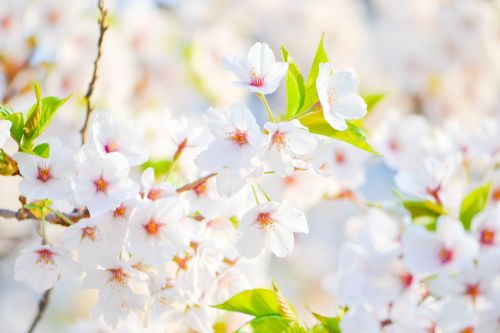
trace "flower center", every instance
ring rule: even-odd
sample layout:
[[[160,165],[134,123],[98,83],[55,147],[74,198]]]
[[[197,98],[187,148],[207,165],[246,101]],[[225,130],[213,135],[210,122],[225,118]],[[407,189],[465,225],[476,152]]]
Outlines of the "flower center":
[[[480,242],[484,245],[493,245],[495,242],[495,231],[490,229],[484,229],[481,231],[480,238]]]
[[[12,27],[12,25],[13,21],[11,17],[7,16],[5,17],[3,17],[0,21],[0,26],[6,30]]]
[[[467,285],[465,294],[470,297],[475,302],[477,298],[480,294],[480,291],[479,284],[475,283],[477,284],[471,284]]]
[[[238,145],[241,146],[245,145],[249,143],[248,141],[247,134],[246,132],[243,132],[238,129],[236,129],[232,134],[230,137],[230,138],[233,143]]]
[[[159,232],[162,225],[158,224],[155,220],[151,219],[152,220],[149,220],[147,224],[143,225],[144,228],[148,236],[153,236],[158,235]]]
[[[335,154],[335,159],[336,163],[341,165],[345,163],[346,159],[345,153],[341,151],[337,151]]]
[[[124,286],[126,283],[126,279],[128,276],[123,270],[122,268],[114,268],[112,269],[108,269],[108,270],[111,274],[109,281],[117,284],[121,286]]]
[[[399,277],[400,281],[404,288],[406,288],[410,287],[413,281],[413,275],[408,272],[404,272],[399,275]]]
[[[54,253],[48,249],[41,249],[37,251],[38,257],[37,263],[44,265],[51,265],[55,263],[54,259],[53,257]]]
[[[474,328],[472,327],[468,327],[460,331],[460,333],[472,333],[474,332]]]
[[[87,226],[81,229],[82,233],[81,238],[82,240],[86,238],[88,238],[93,241],[95,240],[95,236],[96,226]]]
[[[279,131],[277,131],[273,133],[271,141],[273,142],[271,143],[279,148],[277,149],[282,149],[286,147],[287,143],[286,137],[285,134]]]
[[[49,167],[39,166],[37,168],[37,179],[42,182],[45,183],[51,179],[52,177],[51,173],[51,169]]]
[[[440,193],[442,189],[441,186],[441,184],[434,188],[427,187],[426,190],[427,194],[428,194],[433,197],[433,198],[438,205],[440,205],[442,204],[440,196]]]
[[[388,144],[389,148],[392,152],[396,152],[399,151],[400,147],[400,145],[398,141],[394,139],[391,139]]]
[[[256,87],[262,87],[264,86],[265,82],[264,76],[260,74],[254,69],[252,69],[252,71],[250,73],[250,85]]]
[[[498,202],[500,202],[500,188],[496,188],[492,193],[492,197],[493,201]]]
[[[442,248],[439,253],[439,258],[442,264],[446,264],[451,262],[453,260],[454,254],[452,250],[447,248]]]
[[[93,182],[96,188],[96,192],[106,192],[106,191],[108,187],[108,183],[102,176]]]
[[[161,189],[157,188],[153,188],[148,192],[147,197],[147,198],[153,201],[154,201],[161,198],[163,193],[163,192]]]
[[[117,141],[112,140],[105,144],[104,148],[107,154],[108,153],[114,152],[118,151],[118,146],[116,142]]]
[[[120,204],[113,212],[113,216],[116,218],[121,218],[125,217],[125,216],[127,209],[123,204]]]
[[[256,220],[259,225],[259,229],[263,230],[261,229],[267,230],[273,226],[274,221],[271,216],[271,213],[266,212],[264,213],[259,213]]]

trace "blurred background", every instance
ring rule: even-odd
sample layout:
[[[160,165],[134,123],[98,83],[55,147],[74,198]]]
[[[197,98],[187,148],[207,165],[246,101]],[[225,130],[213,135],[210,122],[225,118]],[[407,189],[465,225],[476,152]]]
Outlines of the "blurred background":
[[[222,57],[230,55],[244,57],[253,43],[259,41],[268,43],[280,59],[280,45],[285,45],[306,76],[322,33],[325,32],[325,47],[336,68],[353,68],[359,75],[361,93],[384,93],[386,97],[367,118],[368,137],[391,119],[393,125],[401,115],[413,113],[423,115],[433,126],[443,126],[452,118],[466,129],[477,128],[483,119],[490,117],[498,120],[500,100],[500,1],[480,0],[231,0],[105,0],[110,16],[110,27],[104,41],[102,61],[94,99],[97,108],[111,110],[115,116],[134,120],[144,129],[152,158],[169,158],[175,149],[166,132],[163,122],[164,110],[198,120],[209,106],[227,107],[234,102],[247,104],[259,119],[264,120],[264,111],[256,99],[230,84],[235,78],[222,68]],[[77,149],[85,110],[83,100],[91,75],[98,34],[96,0],[0,0],[0,102],[25,113],[34,102],[32,81],[39,81],[44,95],[73,96],[59,112],[46,135],[62,137],[66,145]],[[282,189],[277,179],[266,186],[308,212],[311,233],[300,239],[292,257],[262,264],[268,277],[274,276],[287,296],[297,303],[325,312],[331,311],[335,296],[328,292],[328,279],[335,266],[335,251],[345,236],[344,223],[359,210],[349,201],[320,200],[322,193],[311,193],[311,188],[323,188],[322,180],[300,176],[292,188]],[[0,220],[0,333],[23,332],[35,313],[39,297],[24,284],[13,281],[13,263],[20,247],[32,241],[35,234],[34,225],[28,221]],[[46,317],[37,332],[98,332],[85,323],[90,306],[95,302],[95,295],[66,282],[57,285]],[[392,172],[378,161],[371,161],[361,191],[370,200],[388,200],[392,186]],[[18,209],[18,179],[4,177],[0,180],[0,208]],[[268,98],[274,110],[284,110],[286,105],[284,88]],[[136,327],[124,327],[123,332],[138,332]]]

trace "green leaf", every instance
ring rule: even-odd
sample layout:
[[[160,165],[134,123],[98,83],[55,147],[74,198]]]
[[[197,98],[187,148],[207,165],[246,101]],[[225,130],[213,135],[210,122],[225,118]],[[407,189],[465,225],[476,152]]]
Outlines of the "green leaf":
[[[48,158],[50,153],[50,147],[48,143],[43,143],[38,145],[33,149],[33,153],[38,156],[44,158]]]
[[[266,315],[254,319],[245,324],[236,331],[236,333],[263,333],[278,332],[282,333],[289,332],[297,332],[292,329],[297,325],[295,322],[284,319],[278,315]]]
[[[40,219],[44,218],[49,214],[50,210],[50,206],[52,205],[52,201],[48,199],[44,199],[42,200],[37,200],[24,205],[24,208],[30,210],[30,211],[36,218]]]
[[[300,69],[295,61],[293,60],[284,46],[281,47],[282,56],[284,61],[289,63],[289,65],[286,77],[287,103],[287,109],[286,118],[287,120],[293,118],[301,109],[304,103],[305,93],[305,89],[304,80],[302,75]]]
[[[14,112],[6,105],[0,105],[0,119],[5,119]]]
[[[4,119],[11,121],[12,125],[10,130],[11,136],[19,145],[23,136],[24,120],[23,114],[20,112],[16,112],[18,113],[13,113],[11,114],[7,117]]]
[[[324,117],[320,106],[318,106],[316,110],[299,118],[299,121],[313,133],[326,136],[343,141],[368,152],[379,154],[366,142],[366,137],[362,129],[352,123],[348,122],[348,128],[344,131],[340,131],[333,129]]]
[[[44,130],[48,127],[56,112],[71,96],[62,99],[57,97],[52,96],[41,98],[39,85],[35,83],[35,91],[37,102],[32,106],[27,115],[24,128],[23,147],[29,150],[34,140],[43,133]]]
[[[403,204],[410,214],[414,222],[414,223],[422,225],[433,232],[436,228],[436,222],[438,217],[447,213],[443,208],[443,207],[432,201],[426,200],[419,201],[417,200],[404,200]]]
[[[237,294],[222,304],[216,305],[213,307],[223,310],[235,312],[239,312],[259,317],[259,316],[275,314],[279,316],[280,312],[277,294],[271,290],[263,289],[253,289],[251,290],[247,290]]]
[[[334,317],[327,317],[311,311],[311,312],[316,319],[320,322],[322,327],[329,333],[341,333],[340,324],[340,316]]]
[[[387,95],[383,93],[375,93],[373,94],[366,94],[362,95],[362,97],[364,100],[367,106],[367,112],[369,113],[375,106],[379,104],[379,102]]]
[[[0,175],[6,176],[10,176],[18,174],[19,170],[18,169],[17,162],[2,149],[0,149]]]
[[[160,160],[150,160],[141,165],[141,170],[143,171],[150,167],[154,169],[155,176],[157,179],[164,175],[166,175],[169,171],[171,167],[172,163],[172,161],[167,159],[164,159]]]
[[[492,185],[492,183],[488,183],[478,187],[472,191],[463,199],[460,210],[460,220],[466,230],[469,230],[472,222],[473,218],[484,209],[488,201],[489,195]]]
[[[303,105],[301,111],[307,110],[311,108],[315,104],[319,101],[318,100],[316,85],[316,80],[318,76],[319,72],[319,67],[320,63],[324,63],[328,62],[328,57],[324,48],[323,44],[324,36],[324,32],[321,38],[314,58],[313,63],[308,76],[305,86],[305,97]]]

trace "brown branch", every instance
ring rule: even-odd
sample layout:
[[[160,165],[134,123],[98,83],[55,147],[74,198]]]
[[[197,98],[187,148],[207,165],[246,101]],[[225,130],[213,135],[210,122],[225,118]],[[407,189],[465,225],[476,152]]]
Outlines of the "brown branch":
[[[94,64],[92,77],[85,95],[86,111],[85,118],[83,126],[80,131],[82,144],[85,142],[87,129],[91,113],[93,112],[92,97],[94,92],[95,86],[97,79],[97,74],[102,54],[102,46],[105,33],[109,27],[106,22],[107,16],[107,11],[104,5],[104,0],[98,0],[99,17],[98,21],[99,27],[99,35],[97,45],[97,55]]]
[[[212,173],[199,179],[193,182],[187,184],[177,189],[176,192],[179,193],[185,192],[193,189],[197,186],[204,183],[205,182],[209,179],[217,175],[217,173]]]
[[[32,333],[42,318],[43,315],[48,305],[50,296],[52,289],[52,288],[45,291],[40,300],[38,306],[38,311],[28,331],[28,333]]]
[[[31,219],[39,220],[31,211],[25,208],[21,208],[17,211],[13,211],[6,209],[0,209],[0,217],[14,219],[16,219],[20,221],[24,220]],[[86,209],[75,209],[74,211],[68,214],[61,214],[63,215],[74,223],[75,223],[82,219],[90,217],[89,211]],[[50,214],[46,216],[45,220],[50,223],[59,225],[68,227],[70,224],[62,218],[54,214]]]

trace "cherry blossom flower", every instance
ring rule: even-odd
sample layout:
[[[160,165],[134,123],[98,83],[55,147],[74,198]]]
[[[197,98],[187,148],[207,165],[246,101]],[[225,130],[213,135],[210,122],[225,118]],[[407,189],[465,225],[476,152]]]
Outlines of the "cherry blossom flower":
[[[461,159],[459,155],[451,155],[442,160],[434,156],[427,157],[423,160],[422,167],[413,172],[404,170],[399,172],[395,177],[395,181],[397,185],[402,191],[420,198],[434,201],[438,204],[448,203],[453,195],[450,190],[452,178],[457,172]]]
[[[14,154],[14,159],[17,161],[20,172],[24,179],[19,184],[21,192],[29,201],[45,199],[57,200],[58,199],[64,199],[70,196],[72,191],[71,182],[75,167],[73,152],[68,149],[63,147],[58,139],[48,139],[47,141],[50,145],[50,156],[47,158],[42,158],[38,156],[22,152]]]
[[[86,270],[96,269],[102,258],[109,255],[109,248],[106,240],[103,236],[100,228],[93,219],[87,219],[72,225],[66,229],[63,237],[61,240],[65,247],[69,249],[76,249],[78,254],[78,263]]]
[[[84,278],[82,282],[82,288],[87,289],[97,289],[99,292],[99,309],[107,323],[114,327],[118,324],[119,320],[127,317],[131,311],[143,311],[146,299],[149,294],[149,290],[146,282],[144,274],[136,270],[126,263],[118,260],[112,260],[105,264],[103,269],[99,269],[89,272]]]
[[[262,147],[264,138],[258,125],[252,113],[244,106],[234,104],[227,110],[223,110],[209,109],[207,113],[207,122],[211,133],[215,138],[208,146],[207,150],[200,153],[195,161],[199,168],[208,172],[217,172],[217,187],[219,192],[228,196],[233,194],[239,190],[244,185],[243,178],[252,173],[255,169],[255,164],[254,160]]]
[[[91,126],[91,131],[92,145],[99,154],[103,156],[107,154],[115,152],[123,154],[127,158],[129,165],[138,165],[143,163],[147,160],[148,156],[147,152],[140,143],[142,138],[142,133],[134,123],[130,121],[126,121],[120,122],[115,120],[112,116],[110,112],[99,112],[94,115]]]
[[[242,218],[240,226],[241,236],[237,244],[237,248],[241,255],[250,258],[258,256],[265,248],[280,258],[289,254],[293,249],[295,232],[308,233],[308,228],[306,218],[304,214],[298,210],[284,204],[280,204],[273,202],[268,202],[251,208]]]
[[[78,202],[87,207],[92,215],[97,215],[116,208],[121,202],[136,192],[137,186],[128,178],[129,168],[128,162],[124,156],[118,153],[111,153],[101,158],[97,154],[87,153],[83,161],[78,164],[77,169],[77,174],[74,185],[75,195]]]
[[[264,127],[268,132],[268,142],[262,158],[268,163],[272,170],[280,175],[285,176],[290,175],[293,171],[295,167],[300,165],[300,157],[311,153],[315,149],[317,144],[314,136],[303,126],[296,119],[288,122],[273,123],[267,122]]]
[[[228,57],[224,59],[224,64],[226,68],[235,74],[240,81],[234,83],[236,85],[245,88],[254,93],[267,94],[271,94],[275,92],[279,85],[279,83],[286,73],[289,65],[285,62],[276,62],[275,55],[266,43],[255,43],[251,48],[246,59],[240,59],[232,57]]]
[[[35,291],[42,292],[53,287],[60,276],[72,276],[76,277],[80,272],[80,268],[75,262],[71,260],[69,252],[63,248],[57,246],[45,245],[41,245],[23,249],[20,254],[15,263],[15,271],[14,278],[19,281],[26,281]]]
[[[354,73],[346,70],[335,72],[331,63],[321,63],[319,69],[319,73],[316,82],[319,100],[323,109],[323,114],[328,123],[335,129],[342,131],[348,128],[346,120],[357,119],[364,117],[367,111],[367,107],[365,102],[357,92],[358,80]]]
[[[471,230],[478,240],[483,250],[484,249],[497,249],[500,244],[500,206],[497,205],[489,208],[475,216],[472,222]]]
[[[185,249],[189,244],[190,240],[190,236],[186,227],[182,222],[185,217],[183,208],[177,198],[167,198],[155,201],[151,203],[145,203],[137,208],[137,210],[131,218],[130,231],[128,238],[131,250],[142,262],[150,264],[158,264],[166,260],[172,259],[173,255],[179,251]]]
[[[404,258],[407,265],[414,272],[429,275],[446,270],[452,270],[457,268],[471,260],[477,255],[479,247],[477,242],[469,235],[464,230],[461,222],[447,216],[442,216],[438,218],[435,234],[418,225],[410,225],[404,232],[402,237],[403,247],[405,250]]]
[[[170,184],[166,183],[156,183],[154,173],[154,169],[150,167],[145,170],[141,176],[141,180],[143,197],[145,200],[149,200],[154,201],[166,197],[174,195],[175,189]]]

